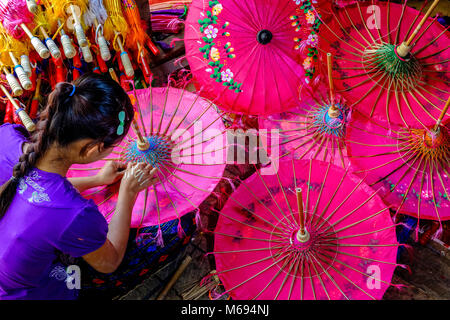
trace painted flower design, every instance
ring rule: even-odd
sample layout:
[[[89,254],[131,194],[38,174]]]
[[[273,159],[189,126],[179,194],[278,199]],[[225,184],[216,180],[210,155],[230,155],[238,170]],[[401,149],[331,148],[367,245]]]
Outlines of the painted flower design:
[[[217,16],[220,14],[223,9],[223,8],[222,4],[216,4],[216,5],[212,7],[212,15]]]
[[[210,51],[210,58],[214,61],[216,61],[220,60],[220,54],[218,49],[214,47],[212,47]]]
[[[308,45],[313,46],[311,47],[316,47],[318,43],[319,40],[317,34],[310,34],[308,37],[307,41],[306,41]]]
[[[208,39],[212,39],[216,38],[218,33],[218,29],[211,25],[209,25],[204,31],[204,33]]]
[[[232,71],[230,69],[226,69],[226,70],[221,72],[222,80],[222,81],[227,82],[231,81],[232,80],[234,75]]]
[[[307,57],[303,62],[303,66],[305,70],[306,68],[306,70],[310,68],[312,64],[312,60],[314,60],[310,57]]]
[[[309,24],[314,24],[315,20],[315,16],[313,11],[311,10],[307,12],[305,16],[306,19]]]

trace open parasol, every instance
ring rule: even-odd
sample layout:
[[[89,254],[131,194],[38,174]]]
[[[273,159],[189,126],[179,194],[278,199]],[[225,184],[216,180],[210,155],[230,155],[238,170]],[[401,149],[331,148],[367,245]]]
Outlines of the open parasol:
[[[300,107],[295,109],[278,114],[259,118],[259,128],[267,130],[268,137],[264,137],[264,131],[260,130],[263,144],[273,139],[272,135],[276,133],[280,139],[266,148],[270,156],[282,158],[289,155],[297,159],[309,158],[332,162],[337,165],[345,168],[349,165],[344,138],[346,133],[346,126],[351,117],[351,112],[344,99],[335,95],[333,81],[331,77],[332,65],[332,56],[328,53],[327,58],[328,63],[329,83],[328,89],[321,82],[316,89],[309,91],[309,95],[305,94]]]
[[[215,233],[214,254],[217,266],[217,273],[227,292],[235,299],[295,300],[330,299],[381,299],[389,285],[395,268],[398,243],[388,209],[377,194],[360,179],[338,167],[319,161],[290,160],[281,162],[277,174],[263,177],[258,171],[241,185],[228,201],[220,213]]]
[[[420,126],[425,129],[436,122],[442,107],[450,93],[448,89],[449,77],[447,73],[450,53],[448,48],[449,32],[437,22],[437,18],[428,18],[439,0],[435,0],[425,14],[407,6],[407,0],[402,5],[389,2],[368,1],[351,5],[338,10],[333,16],[332,22],[324,25],[324,31],[319,36],[324,40],[321,44],[329,44],[336,60],[336,86],[353,106],[358,106],[357,109],[368,116],[386,120],[390,123],[414,127]],[[379,12],[369,8],[374,4],[379,7]]]
[[[210,194],[220,180],[225,167],[224,144],[224,135],[225,129],[220,116],[214,109],[213,105],[197,95],[180,89],[170,88],[151,88],[141,89],[131,94],[136,104],[137,122],[133,122],[133,128],[119,146],[116,147],[110,157],[94,164],[73,166],[69,171],[68,176],[82,176],[95,174],[103,165],[105,161],[111,160],[127,162],[145,162],[156,168],[159,183],[140,193],[133,211],[131,227],[136,228],[160,225],[165,222],[176,219],[193,210]],[[106,218],[110,220],[114,212],[117,200],[119,184],[88,190],[82,195],[95,201]],[[138,122],[141,128],[136,128]]]
[[[385,122],[370,120],[362,115],[355,115],[348,127],[347,143],[349,157],[356,168],[354,173],[367,175],[367,182],[380,190],[380,194],[386,202],[391,204],[397,208],[397,212],[414,216],[419,219],[429,219],[441,222],[450,219],[449,183],[450,147],[450,122],[443,120],[450,102],[449,98],[436,124],[425,129],[420,127],[412,128],[401,126],[390,126]]]
[[[256,0],[240,2],[229,0],[212,1],[194,0],[190,6],[185,28],[185,38],[186,56],[199,88],[201,94],[218,104],[220,108],[236,114],[267,115],[290,109],[299,105],[300,92],[304,71],[299,62],[300,52],[294,49],[293,40],[298,34],[291,25],[290,15],[295,14],[296,6],[295,1],[275,0]]]

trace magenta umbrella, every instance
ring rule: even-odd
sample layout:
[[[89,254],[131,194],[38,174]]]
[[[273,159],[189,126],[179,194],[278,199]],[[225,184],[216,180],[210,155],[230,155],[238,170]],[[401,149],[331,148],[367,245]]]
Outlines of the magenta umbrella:
[[[336,86],[353,107],[368,116],[386,120],[390,123],[410,127],[421,127],[425,129],[436,122],[442,107],[450,93],[448,89],[450,52],[448,45],[449,33],[447,29],[440,25],[436,18],[428,18],[438,1],[435,0],[426,14],[409,7],[406,0],[402,5],[390,2],[366,1],[362,3],[358,1],[353,5],[336,10],[331,23],[325,23],[320,34],[322,45],[330,46],[328,50],[334,53]],[[377,5],[374,10],[372,5]]]
[[[107,159],[88,165],[75,165],[69,170],[68,177],[94,175],[104,165],[105,161],[142,162],[150,164],[157,169],[158,183],[139,194],[132,216],[131,227],[136,228],[158,225],[176,219],[193,210],[211,193],[221,178],[225,165],[225,129],[221,119],[221,115],[216,112],[213,105],[197,95],[184,90],[168,87],[166,88],[153,88],[137,90],[129,93],[136,106],[136,118],[141,127],[136,130],[130,130],[126,137]],[[103,186],[83,192],[84,197],[94,200],[109,222],[112,217],[117,203],[119,183],[109,186]],[[146,146],[141,146],[139,136],[143,136]]]
[[[190,7],[185,29],[185,38],[186,56],[201,94],[213,101],[222,109],[234,113],[255,115],[272,114],[293,108],[299,105],[301,85],[305,72],[299,63],[301,54],[299,50],[294,49],[295,44],[293,40],[299,35],[292,26],[291,16],[296,14],[296,2],[289,0],[252,0],[246,1],[226,0],[214,1],[194,0]]]
[[[347,157],[345,142],[346,129],[351,116],[351,111],[342,97],[336,95],[322,83],[316,89],[308,91],[301,103],[300,107],[282,113],[259,118],[260,134],[269,156],[273,158],[278,157],[282,158],[290,155],[296,159],[314,159],[331,162],[338,166],[345,168],[349,166],[350,162]],[[276,142],[271,142],[273,137]]]
[[[379,189],[384,201],[396,207],[398,212],[416,217],[420,219],[429,219],[441,222],[450,219],[449,180],[450,164],[450,136],[449,132],[450,124],[448,120],[426,129],[420,128],[407,128],[403,126],[390,126],[386,122],[370,120],[365,116],[355,113],[353,118],[348,127],[347,137],[348,154],[355,167],[355,173],[365,175],[369,184]],[[447,108],[450,101],[450,97],[447,103]],[[447,111],[444,109],[442,115]]]
[[[396,265],[397,243],[395,231],[388,209],[374,190],[368,187],[363,180],[329,163],[318,161],[291,160],[281,162],[279,170],[275,175],[263,176],[258,171],[240,186],[227,202],[220,214],[215,233],[214,254],[217,266],[217,273],[226,290],[234,299],[282,299],[332,299],[381,299],[389,286]]]

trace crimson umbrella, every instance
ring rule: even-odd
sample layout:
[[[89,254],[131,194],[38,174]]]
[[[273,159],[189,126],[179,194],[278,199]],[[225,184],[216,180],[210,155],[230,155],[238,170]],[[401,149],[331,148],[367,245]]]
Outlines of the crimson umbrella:
[[[263,176],[258,171],[238,187],[220,213],[215,233],[214,254],[217,266],[217,273],[226,290],[234,299],[306,299],[381,299],[391,280],[396,265],[397,243],[395,231],[388,209],[383,203],[377,193],[366,185],[363,180],[344,170],[331,164],[315,160],[287,160],[280,163],[279,171],[275,175]]]
[[[298,34],[292,24],[291,16],[295,15],[297,7],[295,1],[277,0],[253,0],[239,2],[235,0],[214,0],[210,1],[194,0],[190,6],[185,28],[185,38],[186,56],[201,94],[213,101],[222,109],[237,114],[259,115],[276,113],[298,106],[304,70],[299,63],[301,52],[294,49],[295,44],[293,40]]]
[[[437,22],[437,18],[428,18],[439,0],[435,0],[425,15],[415,9],[408,7],[406,0],[403,5],[389,2],[367,1],[342,8],[334,12],[332,23],[325,23],[323,27],[328,32],[321,32],[322,44],[327,44],[335,56],[336,86],[349,102],[351,107],[355,107],[367,116],[385,119],[390,123],[402,125],[406,127],[421,127],[425,129],[435,123],[449,94],[448,85],[450,80],[447,72],[450,55],[448,48],[449,32]],[[374,11],[372,5],[376,5],[379,10]]]
[[[396,207],[398,212],[416,217],[420,219],[429,219],[441,222],[450,219],[449,183],[450,145],[450,120],[442,121],[450,103],[450,97],[441,114],[440,121],[426,129],[420,127],[410,128],[402,126],[390,126],[385,122],[370,120],[361,114],[355,114],[349,125],[346,139],[348,148],[349,157],[356,168],[355,173],[367,176],[367,181],[373,186],[380,188],[380,194],[386,202]]]

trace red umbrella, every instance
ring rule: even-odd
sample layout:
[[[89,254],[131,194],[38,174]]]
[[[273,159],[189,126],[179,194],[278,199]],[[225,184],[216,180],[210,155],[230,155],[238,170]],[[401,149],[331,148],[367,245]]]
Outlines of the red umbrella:
[[[217,273],[227,292],[235,299],[282,299],[381,299],[390,282],[395,268],[398,243],[389,211],[375,191],[368,187],[363,180],[337,167],[320,161],[293,161],[281,161],[279,170],[275,175],[262,176],[258,171],[241,185],[231,196],[221,212],[215,232],[214,254],[217,266]]]
[[[336,86],[353,106],[366,115],[384,119],[391,123],[415,127],[420,126],[425,129],[435,123],[449,94],[448,85],[450,80],[447,72],[450,55],[448,48],[449,32],[437,22],[437,18],[433,19],[427,17],[440,0],[436,0],[425,15],[414,9],[407,6],[407,1],[402,5],[389,2],[368,1],[337,10],[331,23],[325,24],[327,31],[320,34],[325,41],[330,46],[336,60]],[[376,4],[381,12],[374,12],[368,7]]]
[[[216,103],[223,109],[234,113],[255,115],[272,114],[298,106],[300,97],[300,89],[304,75],[303,67],[298,63],[301,54],[299,50],[295,50],[293,40],[299,35],[292,26],[291,16],[296,14],[296,5],[295,1],[279,0],[254,0],[239,2],[232,0],[208,1],[194,0],[190,7],[185,29],[185,38],[186,56],[201,93]]]

